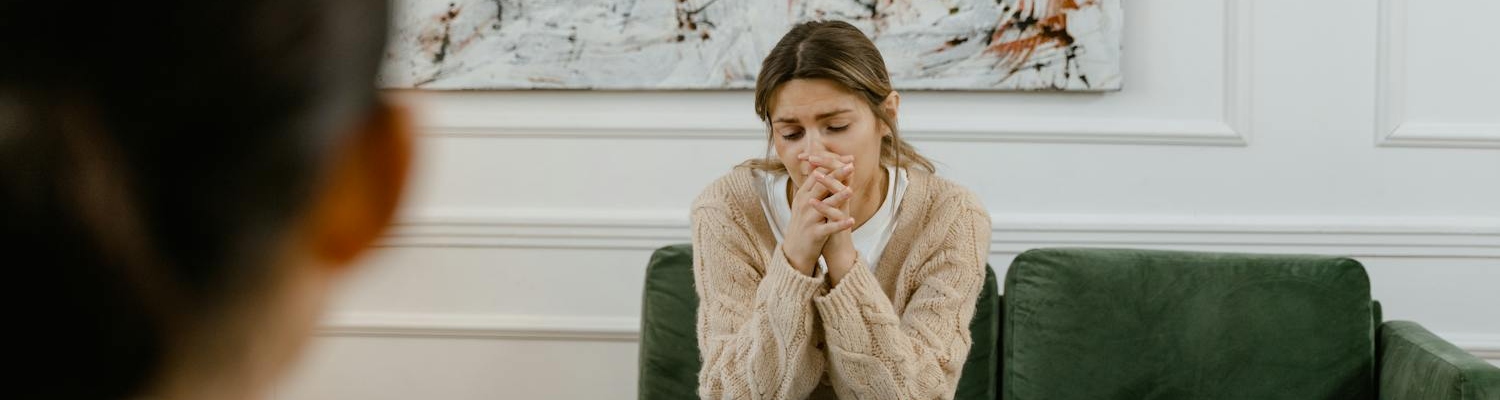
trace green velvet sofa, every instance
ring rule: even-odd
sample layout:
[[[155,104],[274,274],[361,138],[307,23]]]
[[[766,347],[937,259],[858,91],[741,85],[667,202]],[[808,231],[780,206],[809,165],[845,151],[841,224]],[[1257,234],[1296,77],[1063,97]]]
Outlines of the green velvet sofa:
[[[1111,249],[1037,249],[1017,256],[1004,279],[1004,297],[999,295],[993,271],[989,272],[970,330],[974,341],[955,399],[1427,399],[1500,400],[1500,369],[1460,350],[1410,321],[1382,322],[1379,303],[1370,298],[1368,277],[1358,261],[1336,257],[1205,253]],[[688,245],[673,245],[656,250],[648,265],[643,300],[638,392],[641,399],[695,399],[700,360],[694,329],[697,304]]]

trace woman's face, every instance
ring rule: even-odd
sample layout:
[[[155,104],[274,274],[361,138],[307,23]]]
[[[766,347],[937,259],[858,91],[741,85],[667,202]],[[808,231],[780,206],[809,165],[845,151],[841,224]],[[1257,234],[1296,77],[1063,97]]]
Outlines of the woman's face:
[[[879,161],[882,138],[890,132],[864,101],[835,82],[824,79],[793,79],[781,85],[772,96],[771,118],[772,142],[780,161],[786,166],[794,186],[799,187],[813,170],[809,162],[801,160],[798,155],[818,155],[833,153],[840,156],[853,155],[855,170],[848,182],[858,192],[872,184],[878,190],[877,179],[881,177]],[[894,91],[883,105],[894,120],[897,97]]]

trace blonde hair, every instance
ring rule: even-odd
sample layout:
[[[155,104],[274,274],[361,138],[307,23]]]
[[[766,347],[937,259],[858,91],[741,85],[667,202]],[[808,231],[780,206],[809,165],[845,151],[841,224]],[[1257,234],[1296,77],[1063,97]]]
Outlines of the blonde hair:
[[[778,159],[771,156],[771,130],[770,103],[775,90],[788,81],[795,79],[825,79],[835,82],[864,101],[874,114],[891,132],[881,138],[880,165],[922,169],[929,172],[936,172],[933,163],[900,138],[894,117],[881,106],[893,91],[883,58],[871,40],[855,27],[843,21],[810,21],[795,25],[776,45],[765,59],[757,79],[755,91],[755,112],[767,125],[768,150],[765,158],[746,161],[742,165],[761,170],[782,172],[787,168]]]

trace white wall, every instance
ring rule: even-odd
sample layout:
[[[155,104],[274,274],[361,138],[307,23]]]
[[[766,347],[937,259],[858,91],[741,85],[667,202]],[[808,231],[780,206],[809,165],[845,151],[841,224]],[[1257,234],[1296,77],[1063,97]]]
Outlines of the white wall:
[[[1461,346],[1500,362],[1500,91],[1500,29],[1487,22],[1500,12],[1500,3],[1484,0],[1194,1],[1128,1],[1124,92],[1097,95],[1026,93],[904,93],[903,131],[924,153],[942,162],[941,172],[981,193],[994,216],[993,265],[1002,269],[1016,253],[1030,247],[1064,245],[1353,255],[1365,262],[1388,319],[1416,320]],[[688,241],[686,208],[699,189],[739,161],[764,152],[763,133],[751,110],[751,92],[398,92],[425,111],[419,176],[406,218],[344,294],[302,368],[286,383],[281,399],[532,398],[635,398],[637,316],[644,263],[655,246]]]

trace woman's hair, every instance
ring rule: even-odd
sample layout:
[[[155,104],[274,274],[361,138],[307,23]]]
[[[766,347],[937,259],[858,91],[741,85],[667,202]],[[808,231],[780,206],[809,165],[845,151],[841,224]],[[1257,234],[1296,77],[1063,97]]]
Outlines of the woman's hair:
[[[0,261],[20,290],[15,301],[21,358],[9,360],[21,370],[19,398],[118,398],[136,395],[157,379],[174,336],[216,315],[228,303],[255,291],[270,278],[269,266],[292,223],[307,212],[336,144],[379,106],[374,81],[386,39],[388,5],[382,0],[257,0],[235,1],[166,0],[146,2],[5,1],[0,11],[0,139]]]
[[[826,79],[834,82],[864,101],[878,119],[891,130],[891,134],[882,138],[880,161],[882,165],[935,171],[934,165],[900,137],[894,117],[886,112],[882,104],[893,91],[883,58],[871,40],[855,27],[843,21],[810,21],[795,25],[777,44],[763,62],[755,87],[755,111],[768,127],[767,140],[774,140],[770,131],[772,97],[780,86],[794,79]],[[777,158],[769,156],[765,158],[748,160],[744,165],[763,170],[781,171],[786,169]]]

